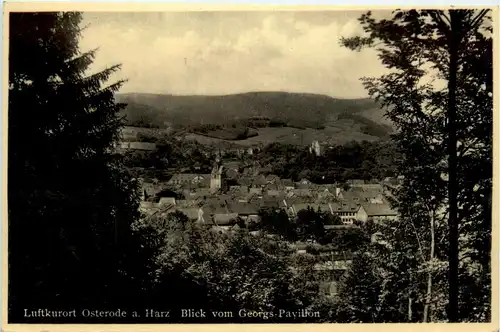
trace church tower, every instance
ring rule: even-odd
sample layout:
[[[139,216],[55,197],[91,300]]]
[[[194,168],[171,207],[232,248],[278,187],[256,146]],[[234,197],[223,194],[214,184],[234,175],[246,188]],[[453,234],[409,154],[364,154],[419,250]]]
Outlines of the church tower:
[[[320,156],[321,154],[321,148],[318,141],[316,139],[315,142],[314,140],[309,148],[309,150],[312,155],[313,152],[316,156]]]
[[[210,186],[211,192],[215,192],[221,189],[222,185],[222,175],[223,167],[218,164],[220,163],[215,163],[211,173]]]

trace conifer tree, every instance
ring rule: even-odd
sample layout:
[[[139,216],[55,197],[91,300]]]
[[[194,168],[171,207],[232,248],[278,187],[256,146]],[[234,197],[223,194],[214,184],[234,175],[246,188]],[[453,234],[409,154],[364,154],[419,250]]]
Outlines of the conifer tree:
[[[130,293],[122,292],[125,285],[132,291],[131,280],[140,281],[130,274],[131,258],[136,250],[130,226],[137,217],[138,199],[136,185],[123,169],[119,160],[111,151],[118,138],[122,121],[118,115],[123,106],[114,102],[114,94],[122,85],[123,81],[105,85],[111,75],[121,68],[118,64],[99,72],[87,74],[96,50],[81,53],[78,44],[81,31],[81,14],[74,12],[45,12],[40,13],[10,13],[9,65],[8,158],[9,264],[9,320],[14,322],[23,316],[23,308],[52,308],[111,307]]]

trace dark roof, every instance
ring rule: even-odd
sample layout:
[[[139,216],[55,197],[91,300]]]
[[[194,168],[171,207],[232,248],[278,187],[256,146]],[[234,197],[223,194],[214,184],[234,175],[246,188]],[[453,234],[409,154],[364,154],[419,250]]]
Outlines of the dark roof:
[[[283,193],[279,190],[267,190],[266,193],[267,196],[271,196],[276,197],[284,196]]]
[[[241,178],[237,179],[238,184],[243,186],[251,186],[253,182],[253,179],[249,177],[239,177]]]
[[[253,193],[257,193],[261,194],[262,192],[262,188],[258,187],[252,187],[248,189],[250,190],[249,191]]]
[[[266,191],[267,190],[273,190],[280,191],[284,189],[284,186],[278,183],[270,183],[265,186]]]
[[[283,203],[281,198],[270,196],[265,196],[260,202],[260,207],[263,208],[274,208],[278,209],[283,207]]]
[[[175,205],[176,203],[176,201],[174,197],[162,197],[159,199],[159,203],[160,205],[169,204]]]
[[[191,220],[197,220],[198,218],[199,209],[197,208],[176,208],[176,211],[182,212],[185,215]]]
[[[249,203],[231,202],[228,207],[229,211],[242,215],[258,214],[259,210],[259,206],[256,204]]]
[[[293,190],[293,194],[296,196],[313,196],[313,192],[309,189],[302,189],[298,188],[300,189],[295,189]]]
[[[357,201],[359,202],[363,200],[363,196],[361,191],[342,191],[341,194],[343,200],[350,201]]]
[[[345,201],[341,201],[339,202],[333,202],[329,203],[330,206],[334,213],[335,212],[357,212],[361,207],[361,205],[353,202]]]
[[[239,161],[226,161],[221,164],[227,169],[229,169],[238,170],[241,164],[241,162]]]
[[[363,204],[363,206],[368,216],[397,216],[398,212],[394,209],[391,208],[389,204],[377,204],[365,203],[367,204]]]
[[[279,181],[280,179],[280,177],[276,175],[272,174],[270,174],[265,177],[265,178],[267,182],[272,182]]]
[[[262,186],[267,184],[267,182],[266,178],[262,175],[261,175],[257,177],[252,181],[253,186],[254,185]]]
[[[357,185],[361,184],[365,184],[365,181],[360,179],[353,179],[345,181],[350,184]]]
[[[234,225],[238,216],[236,213],[218,213],[213,215],[213,219],[214,223],[220,226]]]
[[[200,201],[195,199],[196,200],[189,199],[185,199],[187,200],[176,200],[176,205],[179,207],[188,208],[199,207],[199,205]]]

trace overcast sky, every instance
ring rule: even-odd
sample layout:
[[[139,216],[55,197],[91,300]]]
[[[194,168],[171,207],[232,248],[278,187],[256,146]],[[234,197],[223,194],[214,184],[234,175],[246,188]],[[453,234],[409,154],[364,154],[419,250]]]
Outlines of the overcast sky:
[[[92,70],[98,70],[117,63],[122,63],[122,70],[118,77],[129,79],[120,92],[140,92],[182,94],[227,94],[252,91],[283,91],[316,93],[345,98],[363,97],[367,96],[359,80],[363,76],[381,75],[383,69],[373,49],[355,52],[339,47],[339,37],[359,35],[362,31],[357,19],[363,12],[355,11],[288,12],[248,12],[174,12],[152,13],[84,13],[83,25],[90,24],[84,32],[80,43],[82,51],[100,47]]]

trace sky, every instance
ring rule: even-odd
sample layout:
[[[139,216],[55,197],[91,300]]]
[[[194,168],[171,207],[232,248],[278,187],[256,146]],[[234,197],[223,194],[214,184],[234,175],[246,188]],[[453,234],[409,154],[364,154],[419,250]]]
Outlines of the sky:
[[[280,91],[314,93],[341,98],[363,98],[368,96],[360,81],[362,76],[380,76],[384,70],[374,50],[368,49],[357,53],[339,46],[339,38],[361,35],[362,29],[357,19],[362,11],[337,11],[230,11],[212,12],[208,11],[166,12],[146,12],[84,13],[82,25],[87,27],[83,31],[80,47],[82,51],[99,48],[91,71],[96,71],[121,62],[122,70],[113,79],[127,78],[127,82],[119,92],[161,93],[182,95],[193,94],[219,95],[255,91]],[[387,12],[380,12],[376,15],[385,16]]]

